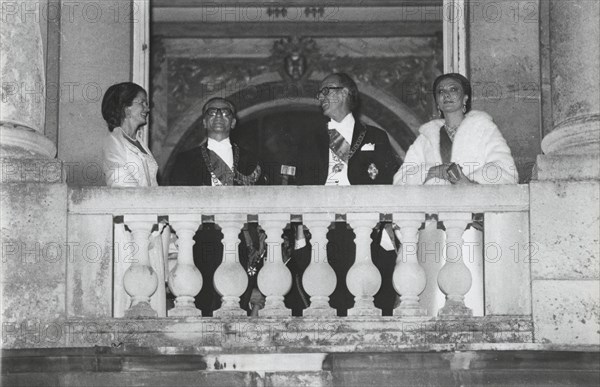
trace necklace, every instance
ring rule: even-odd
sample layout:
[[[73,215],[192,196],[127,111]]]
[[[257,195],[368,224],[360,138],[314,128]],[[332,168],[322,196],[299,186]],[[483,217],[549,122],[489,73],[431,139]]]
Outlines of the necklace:
[[[453,141],[458,129],[458,126],[453,128],[445,124],[443,126],[451,140]]]

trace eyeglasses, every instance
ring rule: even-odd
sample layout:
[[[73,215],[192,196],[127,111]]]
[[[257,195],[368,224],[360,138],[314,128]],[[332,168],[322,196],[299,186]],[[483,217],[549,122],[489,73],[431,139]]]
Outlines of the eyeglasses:
[[[213,117],[218,115],[216,114],[221,114],[222,116],[226,116],[230,117],[234,115],[231,109],[227,108],[208,108],[205,113],[206,115]]]
[[[343,89],[344,87],[326,86],[325,86],[317,92],[317,98],[321,95],[325,96],[329,95],[330,91],[332,90],[336,90]]]

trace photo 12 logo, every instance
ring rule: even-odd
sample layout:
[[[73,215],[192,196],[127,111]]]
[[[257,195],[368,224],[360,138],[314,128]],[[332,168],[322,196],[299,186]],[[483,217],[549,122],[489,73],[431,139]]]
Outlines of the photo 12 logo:
[[[102,324],[94,322],[58,321],[45,322],[37,320],[27,320],[20,322],[3,322],[2,327],[2,340],[4,344],[17,342],[21,345],[54,346],[59,345],[63,346],[74,345],[96,345],[105,346],[109,345],[116,347],[128,343],[132,344],[137,342],[142,328],[140,324],[131,321]]]

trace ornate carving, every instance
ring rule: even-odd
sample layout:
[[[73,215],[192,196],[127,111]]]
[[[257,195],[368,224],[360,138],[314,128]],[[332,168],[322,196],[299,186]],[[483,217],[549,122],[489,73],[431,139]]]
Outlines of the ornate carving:
[[[151,117],[150,123],[152,146],[154,150],[168,136],[168,108],[167,106],[169,99],[167,88],[168,80],[166,51],[163,39],[159,37],[154,37],[151,42],[152,49],[151,52],[151,89],[147,92],[151,93],[152,108],[150,113]]]
[[[281,64],[282,60],[284,65],[284,74],[295,81],[300,80],[307,73],[307,65],[317,61],[320,56],[316,42],[310,38],[295,36],[281,39],[275,42],[271,51],[273,64],[277,67],[277,63]]]
[[[225,58],[221,59],[182,59],[178,58],[169,62],[169,93],[172,97],[169,101],[169,115],[182,113],[193,101],[220,90],[226,95],[236,93],[247,87],[251,78],[274,70],[265,59],[258,59],[254,60]]]
[[[381,58],[367,58],[331,57],[327,56],[313,67],[323,73],[344,72],[350,75],[359,83],[368,84],[396,97],[413,110],[424,120],[429,120],[432,110],[431,94],[430,90],[435,74],[431,74],[432,64],[431,57]]]
[[[432,39],[429,54],[418,55],[406,57],[369,57],[367,50],[364,57],[341,57],[331,53],[321,53],[314,39],[292,37],[275,41],[272,47],[270,57],[260,58],[215,58],[209,59],[175,58],[167,59],[163,66],[168,65],[168,122],[173,122],[197,99],[220,90],[226,95],[238,93],[249,87],[250,80],[262,74],[279,71],[284,79],[304,85],[312,72],[317,71],[325,73],[336,72],[345,72],[351,75],[357,82],[370,85],[396,97],[414,111],[424,121],[431,119],[434,114],[431,92],[431,87],[434,77],[440,74],[441,54],[439,39]],[[308,97],[313,97],[313,89],[301,87]],[[251,98],[258,90],[249,90],[246,97]]]

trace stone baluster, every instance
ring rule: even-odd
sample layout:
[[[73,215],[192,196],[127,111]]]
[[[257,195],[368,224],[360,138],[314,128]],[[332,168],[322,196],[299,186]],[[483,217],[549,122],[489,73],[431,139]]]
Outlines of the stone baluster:
[[[327,214],[319,214],[312,213],[303,215],[303,224],[307,226],[312,234],[312,258],[310,263],[303,275],[302,282],[305,291],[309,294],[311,303],[310,307],[304,310],[303,316],[335,316],[337,311],[329,306],[329,297],[335,289],[337,282],[335,273],[327,261],[327,237],[328,227],[331,222]]]
[[[150,298],[156,291],[158,284],[158,277],[154,270],[150,265],[148,248],[150,231],[158,218],[154,215],[125,215],[124,222],[132,232],[134,245],[133,263],[126,271],[123,278],[124,289],[132,299],[132,304],[129,309],[125,312],[125,317],[157,317],[157,313],[150,305]]]
[[[353,228],[355,233],[356,255],[355,262],[349,270],[346,276],[346,281],[348,289],[354,296],[355,303],[353,308],[348,310],[348,316],[380,316],[382,311],[374,306],[374,296],[380,288],[382,280],[381,275],[379,271],[372,261],[370,248],[371,244],[371,240],[370,236],[374,227],[377,223],[379,219],[379,213],[351,213],[347,215],[347,221]]]
[[[446,239],[444,251],[445,264],[441,269],[438,275],[438,284],[441,290],[446,296],[446,301],[444,307],[439,310],[439,316],[450,315],[459,315],[461,316],[472,315],[472,310],[465,306],[464,299],[465,294],[469,291],[472,283],[472,277],[470,272],[463,260],[462,254],[463,248],[463,234],[467,225],[471,220],[471,213],[440,213],[439,216],[444,223],[446,230]]]
[[[284,296],[291,290],[292,280],[291,272],[283,262],[281,236],[283,227],[289,220],[289,216],[285,214],[266,214],[260,216],[260,222],[267,235],[267,242],[268,250],[266,259],[263,266],[258,274],[257,280],[259,289],[266,297],[265,307],[259,312],[261,316],[290,316],[292,311],[284,306]]]
[[[425,316],[427,313],[426,309],[422,308],[419,303],[419,296],[425,289],[427,282],[425,271],[418,261],[418,251],[419,229],[425,218],[425,214],[419,213],[407,213],[403,214],[394,214],[394,223],[400,227],[401,251],[397,258],[393,276],[393,283],[394,287],[401,297],[401,303],[394,311],[394,316]]]
[[[214,273],[214,284],[216,289],[222,297],[222,306],[212,314],[216,317],[231,316],[247,316],[246,311],[240,308],[240,297],[246,290],[248,286],[248,275],[240,263],[238,248],[239,240],[238,236],[242,226],[246,220],[246,216],[241,214],[223,214],[215,216],[215,222],[219,224],[222,230],[224,237],[223,242],[224,246],[223,253],[223,259],[221,264]]]
[[[176,266],[170,272],[168,276],[168,286],[172,293],[176,296],[175,307],[168,312],[169,317],[200,316],[202,312],[194,306],[194,298],[201,290],[203,283],[202,275],[194,263],[193,254],[194,236],[200,224],[200,219],[199,215],[191,214],[179,214],[170,216],[170,222],[177,234],[178,238],[178,254]]]

